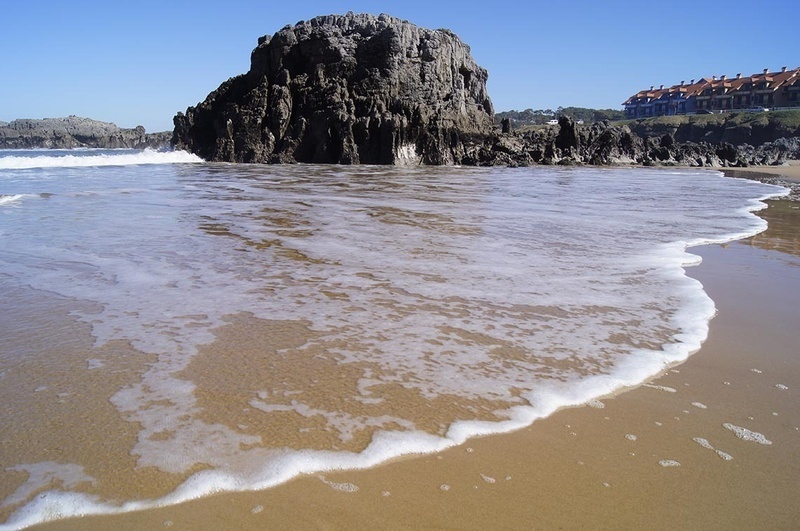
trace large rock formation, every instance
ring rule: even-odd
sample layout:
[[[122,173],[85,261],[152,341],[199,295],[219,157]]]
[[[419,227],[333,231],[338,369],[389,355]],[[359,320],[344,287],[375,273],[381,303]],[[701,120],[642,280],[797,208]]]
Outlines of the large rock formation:
[[[241,162],[297,162],[361,164],[396,164],[405,163],[452,164],[471,159],[492,129],[493,107],[486,90],[487,71],[476,64],[467,45],[449,30],[427,30],[388,15],[347,14],[320,17],[283,28],[271,37],[261,37],[251,55],[251,67],[247,73],[228,80],[201,103],[174,117],[173,146],[193,152],[207,160]]]
[[[114,124],[75,116],[70,116],[65,118],[19,119],[8,123],[0,122],[0,149],[55,148],[65,149],[81,147],[102,148],[161,148],[169,146],[170,138],[169,133],[147,133],[142,125],[131,129],[121,128]]]

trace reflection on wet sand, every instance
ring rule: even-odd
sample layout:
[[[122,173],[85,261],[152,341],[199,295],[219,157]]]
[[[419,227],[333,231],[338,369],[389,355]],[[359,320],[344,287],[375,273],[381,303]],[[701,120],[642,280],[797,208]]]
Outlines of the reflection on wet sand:
[[[741,241],[741,243],[752,245],[768,250],[772,250],[800,256],[800,233],[797,229],[800,224],[800,201],[780,200],[767,201],[768,208],[757,213],[769,223],[767,230],[755,236]]]

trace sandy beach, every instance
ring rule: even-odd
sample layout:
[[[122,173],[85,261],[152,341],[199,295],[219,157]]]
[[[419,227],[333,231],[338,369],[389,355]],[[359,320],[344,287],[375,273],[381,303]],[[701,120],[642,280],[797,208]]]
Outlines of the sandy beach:
[[[800,368],[797,349],[800,320],[796,308],[800,286],[800,208],[796,202],[774,201],[760,213],[771,225],[767,231],[747,240],[692,249],[704,262],[687,273],[701,281],[718,308],[705,345],[686,362],[636,388],[596,401],[585,407],[565,409],[522,430],[509,434],[476,439],[439,454],[400,459],[369,470],[337,472],[302,477],[268,491],[218,495],[161,509],[110,516],[77,518],[38,526],[42,529],[359,529],[577,529],[796,528],[800,513],[796,498],[800,483]],[[761,172],[800,180],[800,164],[756,170]]]

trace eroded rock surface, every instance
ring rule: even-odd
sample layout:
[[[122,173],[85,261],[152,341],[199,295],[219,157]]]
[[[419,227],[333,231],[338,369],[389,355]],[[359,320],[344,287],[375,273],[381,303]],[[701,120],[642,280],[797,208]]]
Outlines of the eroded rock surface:
[[[487,71],[476,64],[467,45],[449,30],[428,30],[389,15],[348,14],[319,17],[281,29],[271,37],[262,37],[251,55],[251,66],[248,73],[229,79],[201,103],[174,117],[173,144],[211,161],[292,163],[399,164],[406,163],[453,164],[474,156],[492,130],[493,107],[486,89]]]
[[[762,165],[778,165],[800,157],[800,137],[783,138],[753,146],[745,143],[736,145],[728,142],[681,142],[668,132],[660,136],[641,136],[626,125],[613,125],[605,121],[587,125],[576,124],[570,117],[560,117],[558,127],[540,128],[531,132],[502,134],[487,138],[483,148],[477,151],[474,161],[462,161],[466,164],[522,166],[536,164],[557,165],[635,165],[658,166],[725,167],[744,167]]]

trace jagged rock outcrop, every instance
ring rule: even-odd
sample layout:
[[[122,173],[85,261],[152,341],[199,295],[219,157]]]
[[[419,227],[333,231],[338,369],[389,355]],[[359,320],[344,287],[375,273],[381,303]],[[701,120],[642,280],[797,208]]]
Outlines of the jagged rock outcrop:
[[[580,164],[603,165],[626,165],[630,164],[675,166],[712,167],[746,167],[756,165],[779,165],[791,159],[800,159],[800,137],[782,138],[755,146],[747,144],[735,145],[729,142],[679,142],[670,132],[660,136],[639,136],[627,126],[615,126],[607,122],[584,125],[576,124],[570,117],[561,117],[557,128],[546,128],[523,134],[513,133],[495,135],[487,140],[474,158],[461,162],[482,165],[512,165],[548,164],[571,165]]]
[[[201,103],[174,117],[173,145],[213,161],[272,163],[299,162],[359,164],[398,164],[403,163],[452,164],[475,159],[492,129],[493,107],[486,90],[487,71],[476,64],[467,45],[449,30],[428,30],[389,15],[348,14],[319,17],[283,28],[271,37],[261,37],[251,55],[251,65],[248,73],[229,79]]]
[[[790,138],[800,136],[800,127],[796,120],[783,119],[784,112],[754,113],[750,112],[740,113],[735,112],[720,115],[678,116],[662,117],[651,119],[641,119],[631,123],[630,127],[633,133],[643,138],[660,138],[668,134],[680,143],[699,143],[704,142],[712,144],[728,143],[736,146],[746,144],[757,146],[783,138]]]
[[[141,149],[149,147],[157,149],[169,146],[171,134],[166,132],[148,134],[142,126],[130,129],[121,128],[114,124],[75,116],[71,116],[64,118],[20,119],[7,123],[0,123],[0,149],[53,148],[66,149],[80,147],[103,148],[132,148]]]

